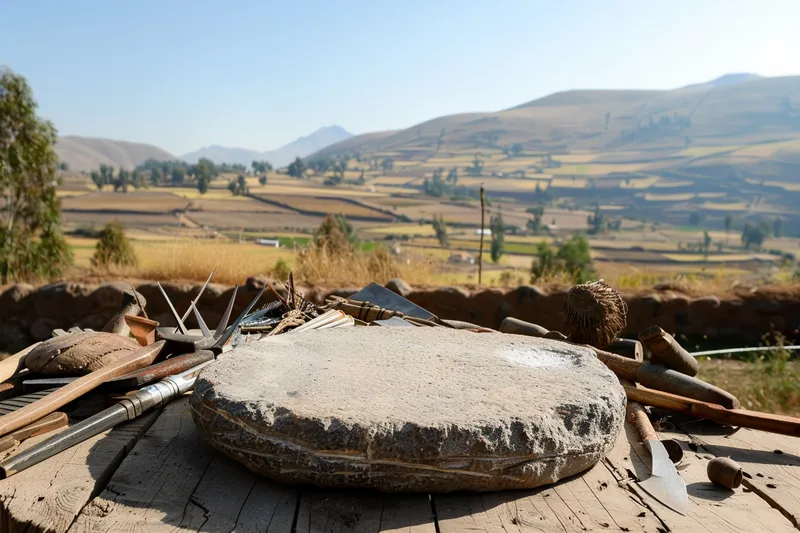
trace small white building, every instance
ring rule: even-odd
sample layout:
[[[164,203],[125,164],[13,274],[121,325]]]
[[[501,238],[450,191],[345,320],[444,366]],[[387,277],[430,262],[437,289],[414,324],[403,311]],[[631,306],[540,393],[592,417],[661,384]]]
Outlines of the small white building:
[[[278,248],[280,247],[279,240],[275,239],[257,239],[255,242],[260,245],[269,247]]]

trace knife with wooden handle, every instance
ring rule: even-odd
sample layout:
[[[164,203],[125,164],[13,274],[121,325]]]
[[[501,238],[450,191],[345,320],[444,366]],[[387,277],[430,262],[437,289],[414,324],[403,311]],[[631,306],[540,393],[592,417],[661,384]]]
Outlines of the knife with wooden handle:
[[[120,376],[151,364],[166,342],[160,341],[135,351],[122,359],[79,378],[39,400],[12,413],[0,417],[0,437],[13,432],[44,417],[99,386],[103,383]]]

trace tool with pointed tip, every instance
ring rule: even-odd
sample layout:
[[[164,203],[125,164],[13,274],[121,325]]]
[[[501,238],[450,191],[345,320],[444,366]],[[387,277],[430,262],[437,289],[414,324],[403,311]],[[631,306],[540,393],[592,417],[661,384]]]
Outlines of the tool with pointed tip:
[[[68,429],[43,441],[35,446],[0,462],[0,479],[4,479],[34,465],[119,424],[136,418],[151,409],[163,405],[192,388],[199,372],[213,361],[209,361],[194,367],[185,372],[167,377],[156,383],[142,388],[134,395],[123,399],[111,407],[72,426]]]
[[[216,270],[216,266],[211,272],[207,279],[195,298],[191,303],[189,309],[185,312],[183,316],[179,322],[179,324],[185,321],[188,317],[193,308],[197,303],[207,287],[214,274]],[[180,325],[179,325],[174,332],[178,332],[180,329]]]
[[[133,352],[117,361],[83,376],[51,393],[39,400],[9,414],[0,417],[0,437],[35,422],[110,380],[151,364],[164,346],[164,342],[157,342]]]
[[[183,322],[159,281],[157,285],[161,292],[167,302],[168,306],[174,317],[178,325],[178,328],[183,335],[188,335],[188,331]]]
[[[201,350],[210,350],[217,354],[225,350],[229,340],[250,311],[264,293],[265,289],[261,289],[257,295],[230,326],[226,326],[232,311],[237,293],[235,289],[230,302],[213,336],[206,326],[203,330],[203,336],[195,336],[187,334],[176,334],[159,331],[159,338],[179,346],[181,352]],[[173,313],[177,320],[177,313]],[[204,320],[201,325],[205,325]]]
[[[653,497],[671,509],[683,515],[687,515],[688,507],[688,496],[685,484],[679,475],[664,445],[659,439],[645,411],[634,402],[629,402],[627,414],[629,422],[635,426],[638,434],[648,449],[651,457],[651,477],[639,482],[639,486]]]

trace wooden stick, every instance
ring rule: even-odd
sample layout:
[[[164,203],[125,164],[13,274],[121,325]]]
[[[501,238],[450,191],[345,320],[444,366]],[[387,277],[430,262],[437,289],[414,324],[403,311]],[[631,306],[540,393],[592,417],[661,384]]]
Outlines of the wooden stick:
[[[37,401],[9,414],[0,417],[0,437],[26,426],[44,417],[92,390],[107,381],[151,364],[165,344],[165,341],[160,341],[142,348],[113,363],[79,378],[67,385]]]
[[[739,400],[726,391],[694,377],[689,376],[663,366],[645,362],[640,362],[585,345],[593,349],[601,361],[618,376],[653,389],[670,392],[678,395],[721,405],[726,408],[735,409],[740,407]]]
[[[18,372],[24,368],[24,357],[42,342],[38,342],[1,361],[0,362],[0,382],[4,382],[14,376]]]
[[[660,391],[631,386],[623,384],[629,400],[652,406],[699,417],[734,426],[743,427],[779,434],[800,437],[800,419],[793,417],[740,409],[727,409],[720,405],[700,401]]]
[[[485,223],[484,196],[484,188],[481,183],[480,192],[481,220],[481,226],[480,243],[478,263],[479,270],[478,275],[478,285],[481,285],[482,281],[482,258],[483,254],[484,232]]]

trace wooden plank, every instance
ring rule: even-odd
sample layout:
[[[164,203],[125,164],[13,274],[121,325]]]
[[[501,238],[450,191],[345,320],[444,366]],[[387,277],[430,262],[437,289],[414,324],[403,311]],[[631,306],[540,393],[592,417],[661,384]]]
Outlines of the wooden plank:
[[[743,486],[757,494],[769,504],[783,514],[796,528],[800,529],[800,438],[762,432],[744,428],[732,433],[719,426],[704,422],[688,425],[685,429],[690,429],[693,442],[717,457],[729,457],[741,465],[744,473]]]
[[[445,533],[472,530],[492,532],[575,531],[656,531],[662,525],[653,512],[646,508],[640,499],[619,485],[609,466],[603,461],[585,473],[546,487],[530,491],[519,491],[466,495],[435,495],[434,499],[440,532]],[[623,436],[616,445],[624,448],[628,443]]]
[[[95,495],[104,489],[110,477],[143,434],[159,416],[160,410],[155,410],[137,419],[95,436],[15,475],[0,482],[0,532],[9,533],[23,531],[30,533],[41,533],[45,532],[62,533],[68,530],[76,516]],[[11,453],[27,449],[55,434],[55,432],[29,439]]]
[[[679,473],[686,484],[689,497],[689,511],[687,516],[682,516],[663,505],[633,483],[627,485],[655,512],[667,531],[702,531],[715,532],[719,531],[751,533],[768,531],[772,533],[795,531],[791,523],[754,493],[740,489],[733,492],[711,484],[707,479],[706,468],[710,455],[693,453],[686,435],[679,433],[660,432],[660,437],[678,440],[684,449],[685,456],[679,468]],[[608,458],[623,483],[629,474],[640,480],[649,477],[650,455],[638,440],[638,436],[631,424],[626,424],[625,436],[629,442],[628,455],[624,454],[624,449],[617,446]]]
[[[374,532],[395,533],[436,533],[434,519],[429,497],[425,494],[396,495],[362,491],[334,491],[308,490],[301,493],[296,528],[297,533],[330,533],[347,532],[370,533]]]
[[[197,433],[188,405],[188,396],[168,404],[160,418],[139,442],[111,479],[105,491],[91,502],[78,517],[70,531],[81,532],[146,530],[151,531],[258,531],[290,532],[297,499],[294,491],[271,486],[237,463],[217,454]]]

